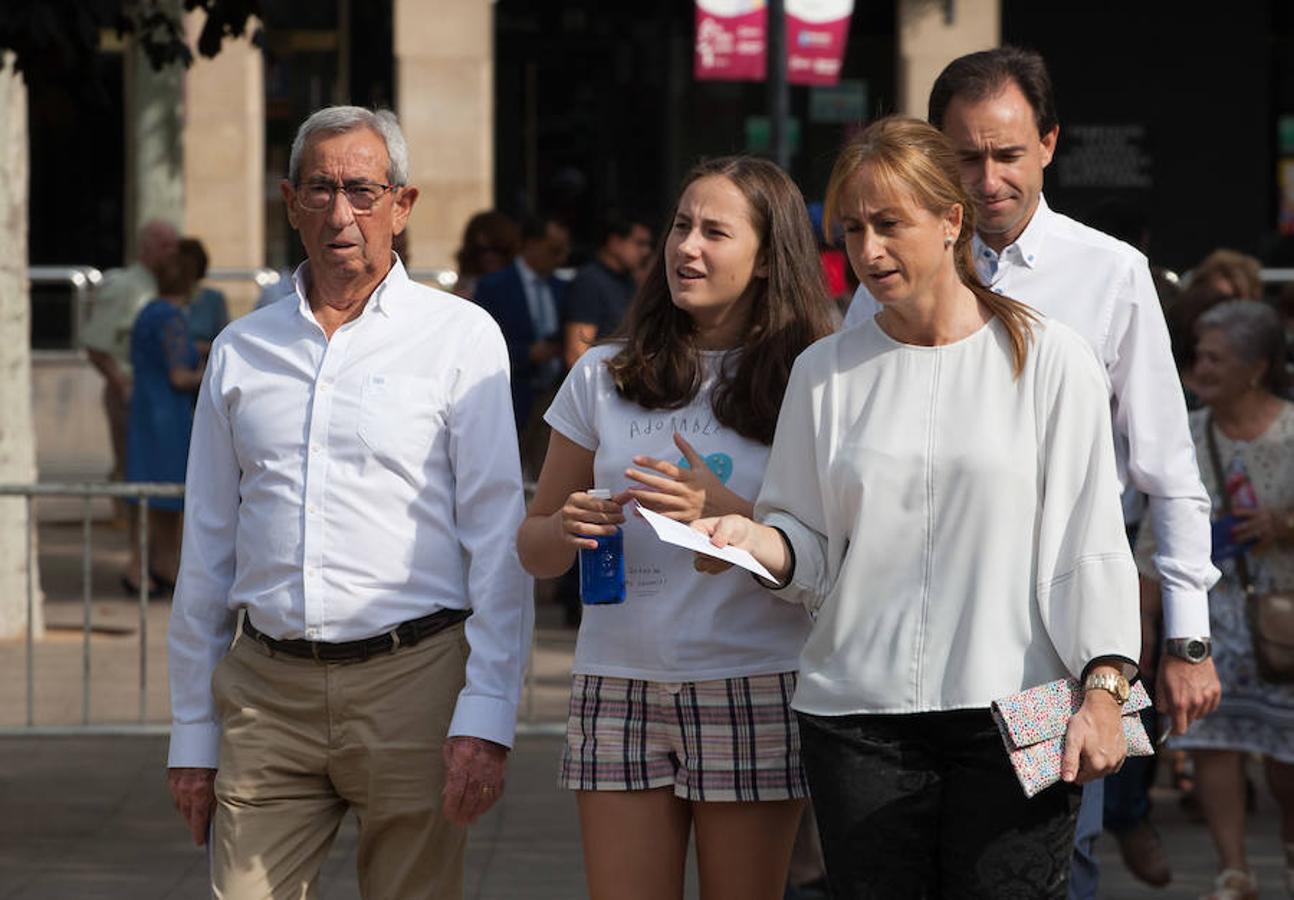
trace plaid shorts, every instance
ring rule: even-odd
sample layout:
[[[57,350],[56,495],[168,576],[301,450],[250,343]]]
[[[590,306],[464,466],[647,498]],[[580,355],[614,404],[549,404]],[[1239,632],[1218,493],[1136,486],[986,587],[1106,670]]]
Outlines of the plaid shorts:
[[[575,674],[559,783],[573,790],[641,790],[672,786],[676,796],[691,801],[766,801],[808,797],[808,787],[801,761],[799,730],[790,703],[796,684],[795,672],[779,673],[682,684]]]

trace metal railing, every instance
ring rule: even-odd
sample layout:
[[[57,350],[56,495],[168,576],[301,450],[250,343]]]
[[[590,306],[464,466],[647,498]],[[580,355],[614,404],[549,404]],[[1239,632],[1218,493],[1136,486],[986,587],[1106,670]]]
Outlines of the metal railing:
[[[26,505],[26,556],[28,563],[26,590],[25,674],[26,678],[26,726],[21,733],[32,733],[35,729],[35,675],[34,671],[36,607],[35,591],[37,559],[34,542],[36,527],[35,500],[42,497],[83,497],[82,541],[82,711],[80,732],[90,727],[91,688],[92,576],[92,526],[91,501],[95,498],[136,498],[138,502],[139,595],[139,701],[138,724],[112,726],[113,732],[154,731],[147,721],[148,662],[147,657],[149,585],[148,528],[148,512],[150,499],[183,497],[184,484],[164,483],[84,483],[80,484],[38,484],[0,485],[0,497],[23,497]],[[42,731],[61,731],[67,729],[55,728]],[[0,734],[10,729],[0,728]]]
[[[0,735],[130,734],[168,734],[169,725],[148,721],[148,615],[151,592],[148,544],[148,512],[151,499],[184,497],[184,485],[177,483],[93,483],[0,484],[0,497],[24,498],[26,506],[26,557],[28,564],[26,584],[25,685],[25,726],[0,726]],[[91,723],[91,641],[92,627],[93,519],[90,502],[97,498],[138,498],[139,606],[138,718],[135,723]],[[82,597],[81,658],[81,720],[79,724],[35,725],[35,644],[37,555],[34,540],[36,531],[35,500],[50,497],[78,497],[83,498],[81,565]],[[525,673],[517,729],[519,735],[562,735],[565,730],[565,723],[535,721],[534,703],[535,684],[534,645],[532,641],[531,659]],[[533,495],[534,483],[524,484],[527,500]]]
[[[80,346],[80,332],[87,300],[91,293],[104,280],[101,271],[91,266],[71,265],[69,266],[31,266],[28,271],[28,280],[31,285],[69,285],[72,290],[72,305],[69,313],[70,327],[70,342],[72,349]]]
[[[228,267],[209,268],[204,280],[215,281],[253,281],[258,288],[263,289],[279,282],[282,276],[277,270],[266,267],[248,267],[244,268]]]

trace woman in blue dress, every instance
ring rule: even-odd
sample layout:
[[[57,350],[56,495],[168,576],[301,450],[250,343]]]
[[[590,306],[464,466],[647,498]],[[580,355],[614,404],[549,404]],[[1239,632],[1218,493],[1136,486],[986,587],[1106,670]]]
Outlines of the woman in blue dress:
[[[130,482],[184,482],[195,394],[201,384],[202,370],[198,354],[190,335],[184,307],[192,287],[187,268],[175,257],[158,274],[158,296],[141,309],[131,330],[131,360],[134,378],[128,420],[126,480]],[[152,589],[166,591],[173,587],[178,567],[183,502],[180,498],[156,498],[149,501],[149,570]],[[140,569],[137,515],[132,517],[131,566],[123,577],[123,588],[133,595],[139,588],[137,581]]]
[[[216,335],[229,323],[229,317],[225,295],[219,290],[202,284],[208,269],[208,255],[201,241],[192,237],[186,237],[180,240],[178,250],[180,262],[185,269],[184,274],[188,280],[190,296],[186,311],[188,323],[188,330],[201,359],[206,360]]]

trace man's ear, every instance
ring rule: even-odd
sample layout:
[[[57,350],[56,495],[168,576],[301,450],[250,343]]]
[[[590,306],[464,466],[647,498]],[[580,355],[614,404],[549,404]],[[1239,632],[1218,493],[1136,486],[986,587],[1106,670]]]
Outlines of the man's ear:
[[[295,188],[286,178],[280,181],[280,191],[284,201],[288,220],[291,226],[294,230],[298,230],[297,213],[297,205],[295,201]]]
[[[1043,168],[1047,167],[1053,159],[1058,140],[1059,125],[1055,125],[1047,134],[1040,136],[1042,164]]]
[[[395,201],[393,234],[401,234],[406,226],[413,207],[419,195],[417,187],[406,186],[399,189],[399,195]]]

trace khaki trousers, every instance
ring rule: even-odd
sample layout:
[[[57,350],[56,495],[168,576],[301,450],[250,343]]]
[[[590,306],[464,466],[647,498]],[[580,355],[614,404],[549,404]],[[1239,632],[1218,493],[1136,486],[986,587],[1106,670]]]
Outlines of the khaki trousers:
[[[216,898],[316,898],[318,873],[347,809],[354,809],[359,823],[358,874],[364,898],[428,898],[456,900],[462,898],[464,831],[440,815],[444,774],[442,751],[458,694],[464,683],[468,647],[461,622],[409,648],[355,663],[321,663],[278,654],[242,634],[215,671],[212,687],[223,729],[217,777],[212,843],[212,883]]]

